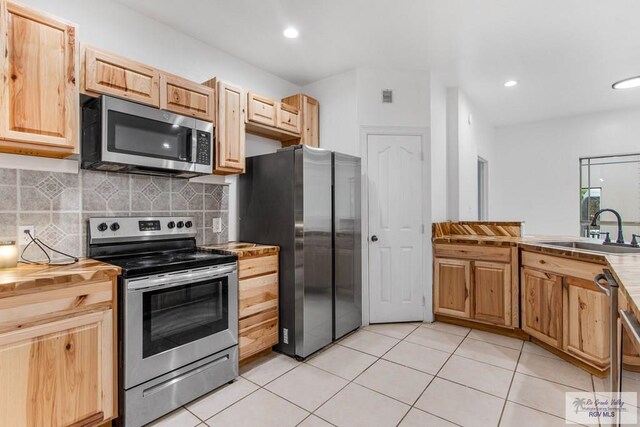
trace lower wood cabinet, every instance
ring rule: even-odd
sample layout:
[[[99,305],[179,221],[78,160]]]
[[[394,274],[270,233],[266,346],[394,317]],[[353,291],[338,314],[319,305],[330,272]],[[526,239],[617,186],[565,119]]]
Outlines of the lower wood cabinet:
[[[240,361],[268,349],[277,344],[279,339],[278,334],[279,325],[278,302],[278,253],[274,254],[246,257],[240,256],[239,261],[239,356]]]
[[[471,262],[464,260],[436,258],[434,264],[434,295],[435,307],[434,311],[437,313],[465,318],[471,318],[471,296],[470,292],[471,280]]]
[[[533,337],[600,371],[607,370],[610,361],[609,340],[609,315],[610,305],[609,298],[596,287],[593,281],[596,275],[602,272],[604,265],[533,252],[523,251],[522,258],[521,284],[522,288],[522,329]]]
[[[558,275],[542,272],[526,268],[522,268],[521,285],[522,329],[534,337],[554,347],[560,347],[562,342],[562,277]]]
[[[598,367],[605,368],[610,364],[609,355],[610,351],[609,347],[610,303],[609,297],[602,292],[592,281],[566,276],[563,291],[564,313],[563,324],[563,350],[570,354]]]
[[[117,416],[117,368],[114,302],[115,272],[112,280],[88,280],[78,283],[69,282],[50,290],[44,289],[38,292],[0,298],[0,397],[0,426],[97,426]]]
[[[434,312],[437,314],[455,317],[503,327],[517,327],[518,312],[517,303],[517,280],[512,279],[512,248],[475,248],[468,245],[435,245],[436,257],[434,261]]]

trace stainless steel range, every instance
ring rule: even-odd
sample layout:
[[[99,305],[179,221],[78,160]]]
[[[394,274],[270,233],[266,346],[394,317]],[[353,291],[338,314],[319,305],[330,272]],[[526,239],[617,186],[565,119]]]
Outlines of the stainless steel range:
[[[119,279],[119,306],[120,412],[125,426],[140,426],[234,379],[238,375],[237,258],[233,255],[223,255],[200,251],[196,249],[194,219],[190,217],[125,217],[121,218],[91,218],[88,223],[89,257],[122,267],[122,273]]]

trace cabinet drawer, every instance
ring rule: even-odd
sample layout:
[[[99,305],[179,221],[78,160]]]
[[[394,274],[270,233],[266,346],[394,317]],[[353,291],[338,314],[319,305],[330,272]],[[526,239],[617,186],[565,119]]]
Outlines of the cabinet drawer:
[[[506,263],[511,263],[511,250],[507,247],[490,247],[475,245],[436,244],[434,250],[434,256],[439,257],[446,258],[463,259],[483,261],[490,261]]]
[[[270,255],[268,256],[264,256],[240,259],[239,262],[239,279],[276,272],[278,271],[278,255]]]
[[[202,85],[198,84],[186,79],[166,73],[162,73],[160,77],[160,108],[180,114],[193,117],[210,122],[215,122],[215,89]]]
[[[259,314],[246,319],[244,329],[241,321],[239,336],[239,358],[241,360],[271,347],[278,343],[278,323],[277,310],[267,313]],[[266,315],[270,316],[263,320]]]
[[[64,316],[95,307],[110,308],[112,304],[113,292],[113,282],[106,280],[99,281],[89,281],[80,284],[28,294],[24,294],[13,297],[0,298],[0,332],[3,332],[42,323],[53,317]]]
[[[522,251],[522,265],[536,269],[545,271],[565,276],[571,276],[587,280],[592,281],[596,275],[602,273],[604,265],[602,265],[569,259],[558,256],[543,255],[538,253]]]
[[[276,272],[272,274],[264,275],[242,280],[239,283],[239,319],[258,313],[278,307],[278,276]]]
[[[278,128],[294,133],[299,134],[301,129],[301,115],[299,110],[295,107],[282,103],[280,103],[279,115],[278,120]]]
[[[160,74],[158,70],[115,54],[90,47],[85,47],[84,52],[84,91],[112,95],[128,99],[156,107],[160,106],[159,86]]]
[[[276,128],[277,126],[277,119],[279,103],[271,99],[257,95],[251,92],[248,92],[247,97],[247,120],[253,122]]]

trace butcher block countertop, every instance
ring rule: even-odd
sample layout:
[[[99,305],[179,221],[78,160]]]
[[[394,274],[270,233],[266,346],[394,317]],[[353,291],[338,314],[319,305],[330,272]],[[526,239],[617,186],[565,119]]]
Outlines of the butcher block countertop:
[[[82,259],[74,264],[62,266],[46,265],[34,265],[19,263],[17,267],[0,269],[0,299],[25,294],[38,292],[46,288],[62,287],[79,283],[85,283],[89,281],[112,280],[120,274],[120,268],[115,266],[91,259]]]
[[[546,245],[545,242],[575,241],[595,242],[593,239],[564,236],[526,236],[520,237],[500,236],[448,235],[434,238],[433,243],[438,244],[468,244],[494,246],[517,246],[523,249],[551,255],[560,256],[593,263],[602,264],[612,272],[618,283],[621,291],[630,303],[636,316],[640,319],[640,254],[606,254],[585,250]]]
[[[278,254],[280,250],[278,246],[257,244],[258,243],[234,242],[228,242],[228,243],[213,245],[201,246],[200,249],[215,251],[227,254],[234,254],[241,258],[251,257],[255,256],[272,255]]]

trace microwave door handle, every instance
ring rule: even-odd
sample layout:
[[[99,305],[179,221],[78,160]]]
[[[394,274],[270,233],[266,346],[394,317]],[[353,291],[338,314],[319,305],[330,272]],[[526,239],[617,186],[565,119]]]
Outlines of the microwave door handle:
[[[191,139],[191,155],[190,162],[192,163],[196,163],[197,159],[198,134],[197,129],[193,128],[195,129],[191,129],[190,133]]]

